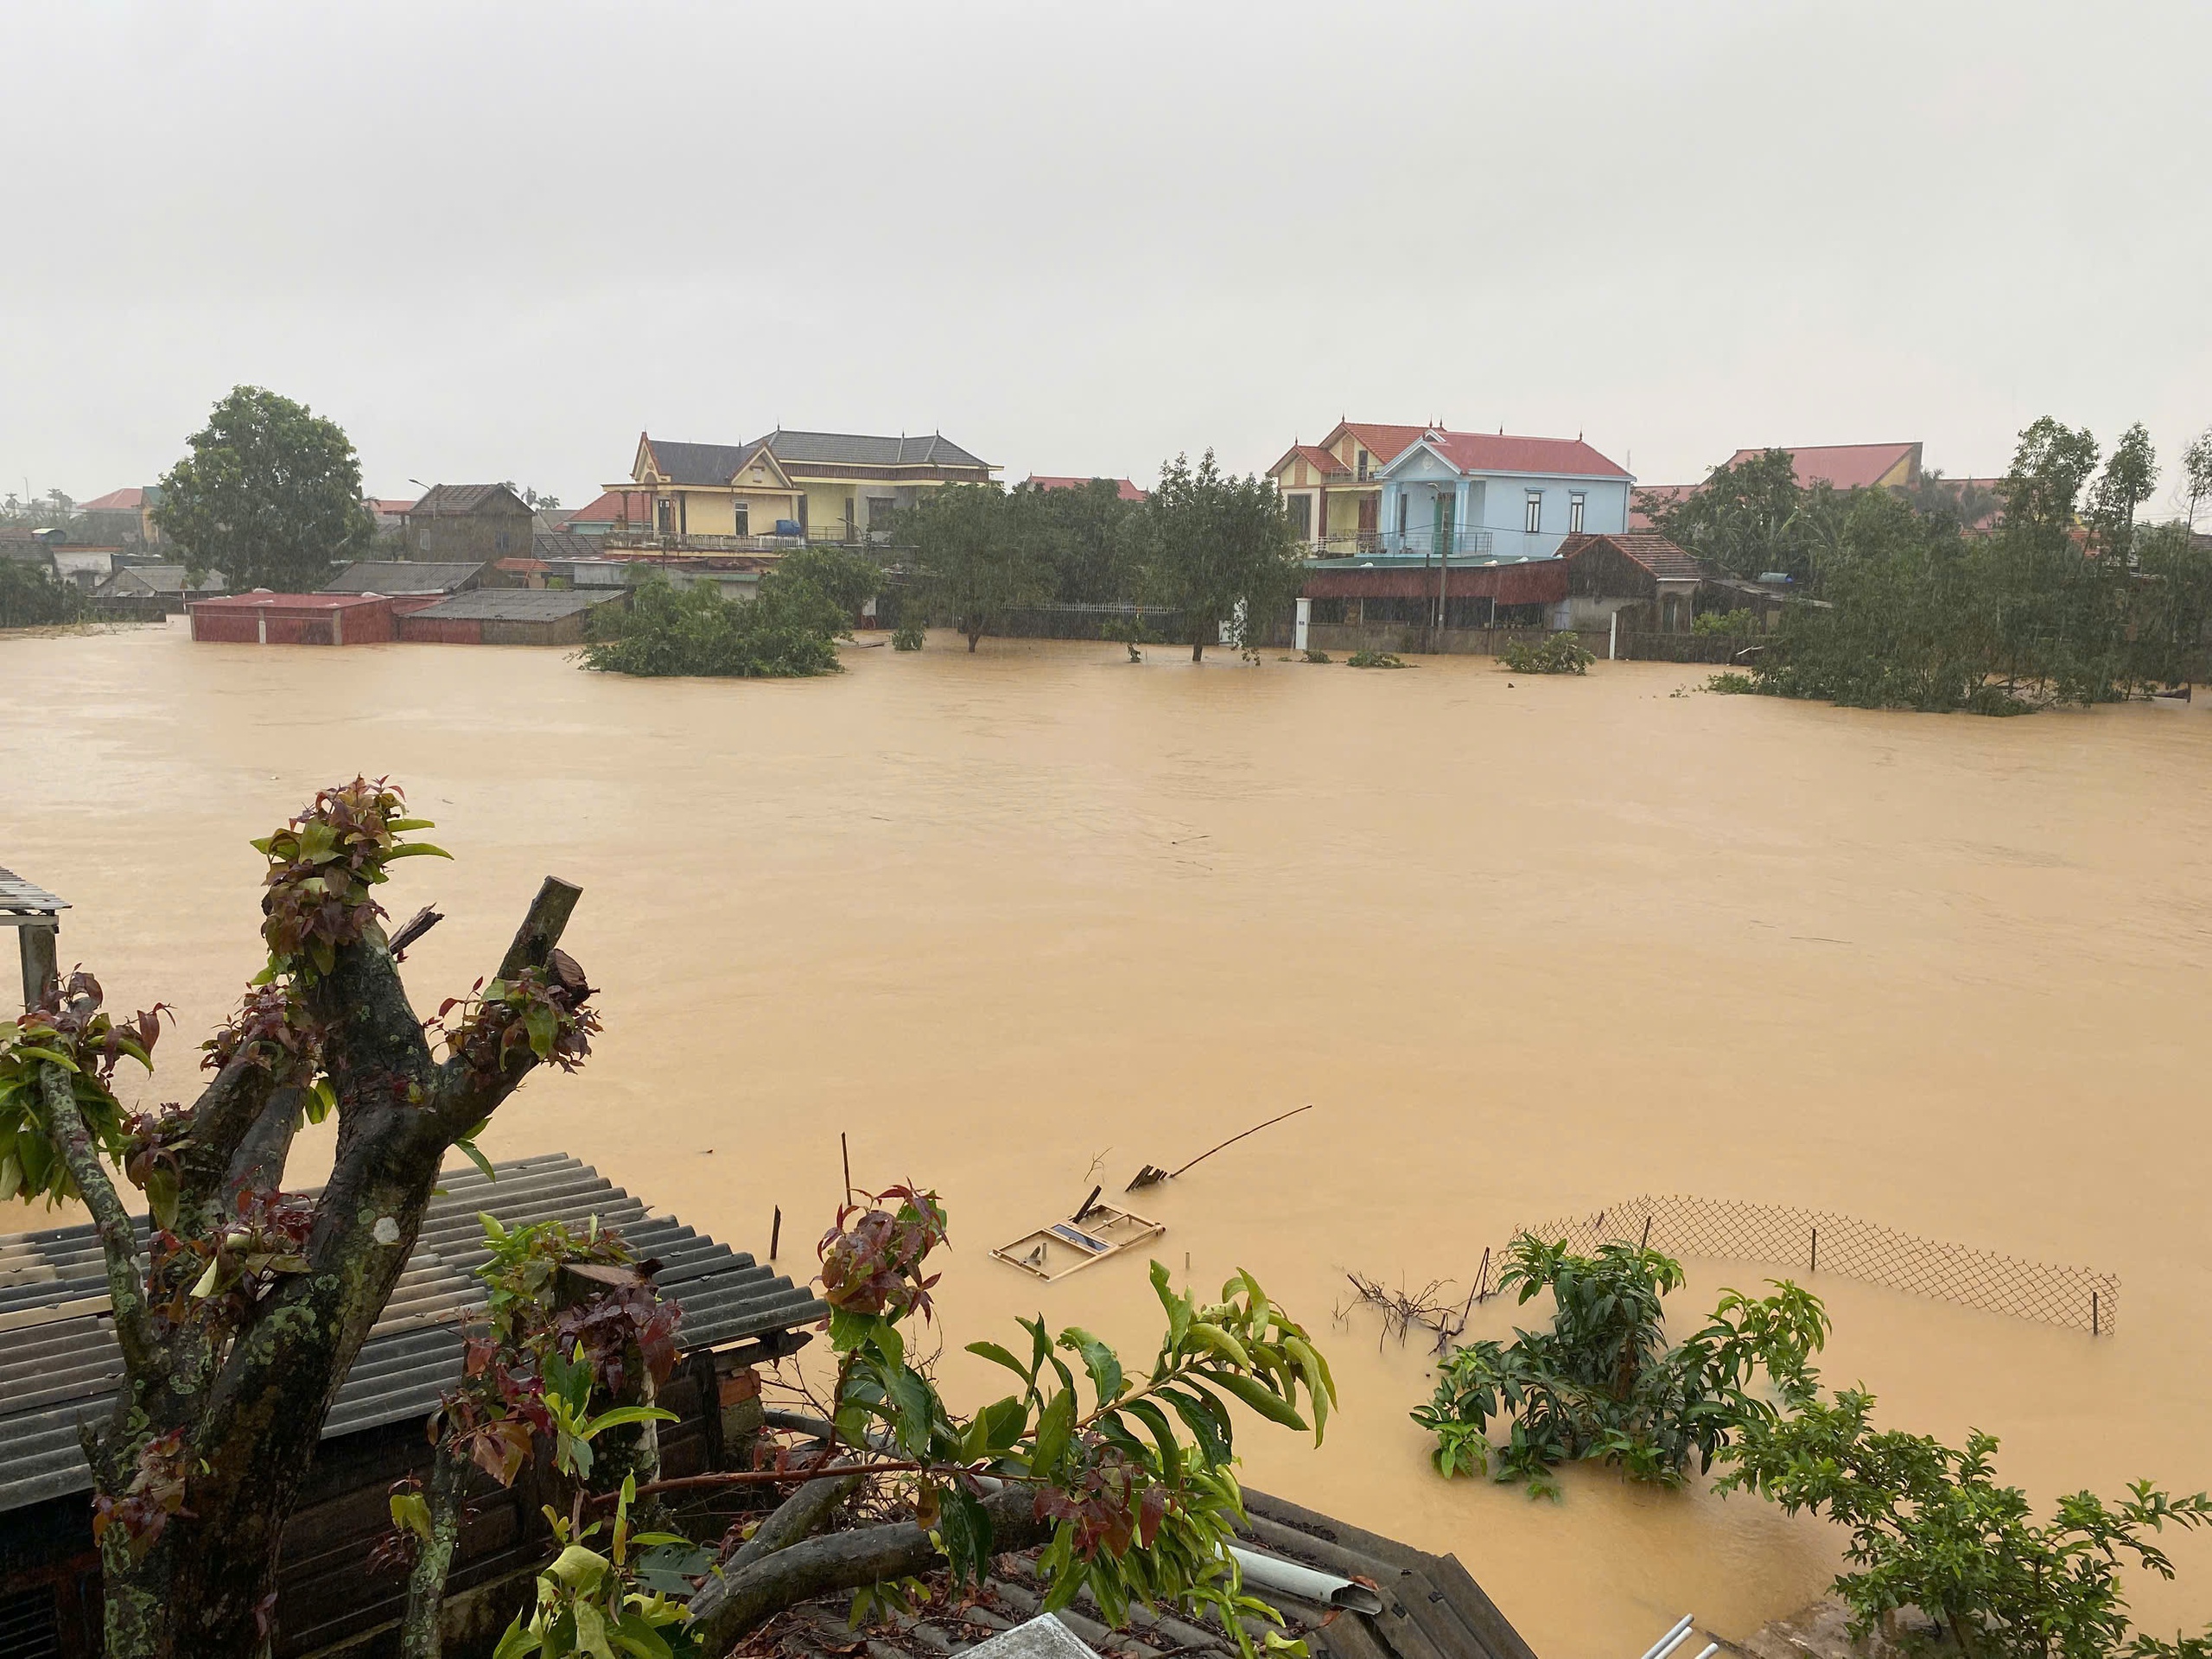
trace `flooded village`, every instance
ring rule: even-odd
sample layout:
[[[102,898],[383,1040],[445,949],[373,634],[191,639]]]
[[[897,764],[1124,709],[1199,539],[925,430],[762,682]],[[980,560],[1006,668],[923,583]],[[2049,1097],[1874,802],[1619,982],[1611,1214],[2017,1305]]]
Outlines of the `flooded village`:
[[[916,17],[855,15],[837,121],[779,85],[634,105],[658,205],[628,222],[635,173],[508,86],[646,61],[557,3],[522,31],[448,20],[507,71],[474,93],[371,15],[38,24],[50,55],[105,42],[124,131],[234,137],[238,111],[277,114],[393,200],[448,200],[453,155],[509,180],[391,270],[302,200],[308,145],[186,190],[97,130],[73,168],[139,185],[168,258],[157,302],[33,247],[0,280],[41,333],[0,385],[0,912],[22,971],[0,1020],[0,1659],[2085,1659],[2201,1655],[2212,1619],[2201,1012],[2212,949],[2212,463],[2200,308],[2145,258],[2144,313],[2178,318],[2164,348],[2016,361],[2018,308],[2073,291],[2052,268],[1993,299],[1964,252],[1930,232],[1932,330],[1880,321],[1891,258],[1830,242],[1784,305],[1754,275],[1786,216],[1757,156],[1746,221],[1694,204],[1667,157],[1728,151],[1680,102],[1693,92],[1827,153],[1900,130],[1993,177],[2009,103],[1971,77],[1932,104],[1893,56],[1846,64],[1801,20],[1461,17],[1434,44],[1570,49],[1648,134],[1634,176],[1681,205],[1611,270],[1567,270],[1603,132],[1505,143],[1466,225],[1422,187],[1310,143],[1332,49],[1231,10],[1182,20],[1183,51],[1270,75],[1194,92],[1176,66],[1039,13],[1029,40],[963,6],[959,50]],[[2153,7],[2094,41],[1978,41],[2002,74],[2069,88],[2090,58],[2164,84],[2205,31]],[[803,19],[672,18],[656,71],[703,94],[708,67],[813,60]],[[1430,228],[1439,258],[1315,269],[1311,190]],[[2088,155],[2211,137],[2189,99],[2126,99],[2067,114]],[[842,179],[859,219],[792,240],[728,168]],[[1177,168],[1253,168],[1255,133],[1313,157],[1300,186],[1203,197]],[[1019,203],[1007,223],[876,175],[902,150]],[[1495,130],[1443,81],[1402,112],[1433,156]],[[290,72],[343,51],[318,108]],[[1845,183],[1855,214],[1930,213]]]

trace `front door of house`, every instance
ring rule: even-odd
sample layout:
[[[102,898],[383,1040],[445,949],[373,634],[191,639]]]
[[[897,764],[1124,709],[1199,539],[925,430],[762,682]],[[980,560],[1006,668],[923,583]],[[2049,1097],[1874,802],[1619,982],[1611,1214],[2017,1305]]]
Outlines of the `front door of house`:
[[[1370,492],[1359,497],[1357,502],[1357,530],[1363,536],[1372,536],[1378,527],[1379,506],[1379,495]]]
[[[1447,554],[1452,550],[1454,507],[1454,498],[1440,491],[1434,499],[1433,547],[1440,554]]]

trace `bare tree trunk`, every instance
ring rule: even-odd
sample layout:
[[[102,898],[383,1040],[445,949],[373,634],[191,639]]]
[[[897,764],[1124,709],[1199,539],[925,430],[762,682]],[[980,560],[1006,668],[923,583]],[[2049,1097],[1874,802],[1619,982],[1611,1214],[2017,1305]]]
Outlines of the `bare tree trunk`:
[[[431,1535],[421,1542],[410,1577],[407,1604],[401,1627],[401,1659],[441,1659],[442,1599],[456,1542],[470,1464],[454,1446],[440,1445],[427,1495]]]
[[[1205,645],[1203,640],[1193,640],[1192,649],[1192,660],[1195,664],[1202,662]]]

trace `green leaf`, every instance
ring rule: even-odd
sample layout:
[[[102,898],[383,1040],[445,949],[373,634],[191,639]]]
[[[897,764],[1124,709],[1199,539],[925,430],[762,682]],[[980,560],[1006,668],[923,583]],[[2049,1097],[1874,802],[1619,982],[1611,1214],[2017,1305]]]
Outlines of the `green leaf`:
[[[220,1256],[212,1256],[206,1268],[192,1287],[188,1294],[194,1299],[203,1299],[214,1293],[219,1281],[221,1265]]]
[[[1071,1326],[1061,1332],[1060,1345],[1080,1354],[1096,1389],[1098,1403],[1103,1406],[1118,1399],[1125,1388],[1122,1366],[1112,1349],[1084,1330]]]
[[[65,1053],[47,1048],[22,1044],[11,1051],[14,1055],[52,1064],[70,1073],[76,1073],[79,1069],[73,1060]]]
[[[594,1656],[594,1659],[617,1659],[610,1643],[604,1613],[599,1606],[589,1601],[579,1600],[574,1604],[578,1653]]]
[[[613,1633],[613,1643],[633,1659],[672,1659],[672,1649],[640,1612],[632,1611],[625,1615]]]
[[[1253,1369],[1252,1360],[1243,1344],[1221,1326],[1205,1321],[1194,1319],[1189,1326],[1188,1338],[1198,1345],[1230,1362],[1239,1371],[1249,1372]]]
[[[448,859],[452,859],[454,855],[442,849],[429,843],[417,842],[395,847],[384,855],[384,861],[414,856],[429,855]]]
[[[431,1535],[431,1517],[428,1503],[421,1494],[413,1492],[392,1493],[388,1503],[395,1529],[427,1541]]]
[[[524,1627],[524,1620],[525,1610],[517,1613],[495,1649],[493,1659],[526,1659],[530,1656],[539,1653],[543,1646],[543,1639],[537,1633]]]
[[[491,1181],[498,1179],[493,1164],[477,1146],[473,1138],[465,1137],[456,1140],[453,1144],[454,1148],[460,1151]]]
[[[1224,1370],[1208,1370],[1201,1373],[1208,1382],[1220,1386],[1266,1418],[1282,1426],[1302,1431],[1309,1426],[1291,1403],[1265,1388],[1260,1382],[1248,1376]]]
[[[581,1427],[579,1437],[585,1440],[593,1439],[607,1429],[628,1424],[652,1421],[678,1421],[678,1414],[658,1407],[623,1406],[615,1408],[593,1417]]]
[[[1180,1447],[1165,1415],[1157,1404],[1149,1400],[1140,1399],[1130,1402],[1123,1409],[1144,1425],[1159,1446],[1162,1473],[1170,1484],[1180,1483]]]
[[[597,1584],[603,1578],[610,1565],[607,1558],[581,1544],[571,1544],[564,1548],[547,1569],[551,1576],[572,1588],[585,1588]]]
[[[1006,1348],[994,1342],[986,1340],[969,1343],[965,1351],[1002,1366],[1023,1379],[1025,1382],[1033,1384],[1034,1372],[1023,1366]]]
[[[1056,1470],[1071,1440],[1076,1414],[1074,1396],[1071,1389],[1057,1390],[1039,1417],[1031,1461],[1031,1472],[1047,1478]]]

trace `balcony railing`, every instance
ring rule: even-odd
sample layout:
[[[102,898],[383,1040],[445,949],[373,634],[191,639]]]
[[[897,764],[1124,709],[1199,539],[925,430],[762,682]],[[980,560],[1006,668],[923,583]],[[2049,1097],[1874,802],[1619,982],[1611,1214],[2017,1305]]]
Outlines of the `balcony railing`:
[[[661,534],[616,525],[602,537],[606,546],[636,551],[690,553],[738,553],[786,550],[807,544],[882,545],[888,543],[888,531],[868,531],[835,521],[827,524],[810,526],[800,535],[765,535]]]
[[[1382,556],[1395,557],[1434,557],[1440,549],[1448,557],[1489,557],[1493,552],[1493,532],[1484,529],[1455,529],[1441,537],[1431,528],[1402,531],[1358,531],[1319,537],[1312,542],[1312,557],[1333,558]]]

